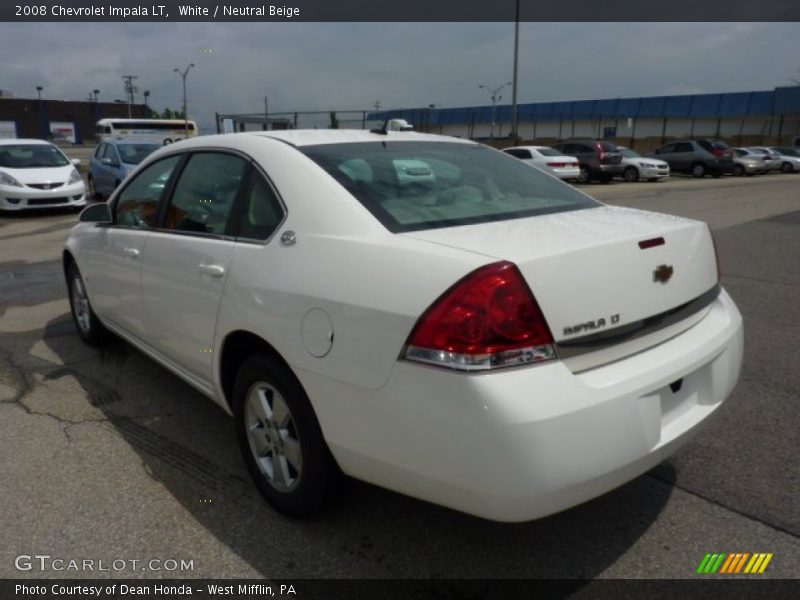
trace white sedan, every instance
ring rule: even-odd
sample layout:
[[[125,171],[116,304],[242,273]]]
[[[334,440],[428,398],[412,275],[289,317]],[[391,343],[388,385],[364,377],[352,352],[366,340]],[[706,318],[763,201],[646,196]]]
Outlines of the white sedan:
[[[656,181],[660,179],[668,178],[670,174],[670,167],[668,163],[662,160],[651,157],[644,157],[630,148],[619,146],[618,147],[622,155],[622,165],[624,166],[623,177],[627,182],[635,182],[641,180]]]
[[[737,383],[743,352],[742,319],[721,284],[709,227],[693,220],[604,205],[559,180],[491,148],[463,140],[411,132],[298,130],[204,136],[163,148],[147,158],[105,203],[87,207],[66,241],[63,258],[73,318],[82,340],[101,345],[112,331],[201,391],[234,417],[243,456],[258,488],[276,509],[294,516],[316,512],[341,472],[399,492],[493,520],[522,522],[560,511],[619,486],[669,457],[719,408]]]
[[[519,159],[528,164],[535,166],[564,180],[578,180],[580,176],[579,162],[575,157],[562,155],[560,152],[552,148],[544,146],[520,146],[502,149],[504,152]]]
[[[58,147],[48,142],[34,139],[0,139],[0,210],[13,211],[36,208],[81,207],[86,206],[85,186],[82,178],[75,167],[81,163],[79,159],[69,160]]]

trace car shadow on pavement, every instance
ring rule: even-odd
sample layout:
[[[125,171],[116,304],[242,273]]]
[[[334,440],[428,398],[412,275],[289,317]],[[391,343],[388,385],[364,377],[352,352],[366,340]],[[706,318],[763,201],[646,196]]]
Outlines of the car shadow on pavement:
[[[161,483],[201,526],[263,576],[271,578],[546,578],[587,579],[597,577],[629,550],[656,520],[672,493],[672,486],[646,475],[590,502],[554,516],[523,524],[499,524],[466,515],[347,478],[338,499],[314,520],[293,521],[278,514],[258,495],[240,458],[232,421],[220,408],[128,344],[118,340],[104,350],[85,350],[67,314],[48,321],[44,334],[44,343],[64,364],[45,367],[40,374],[46,382],[72,375],[85,392],[85,398],[139,456],[149,476]],[[243,575],[235,572],[216,573],[213,564],[204,564],[202,577]],[[661,476],[670,470],[669,464],[661,466]]]

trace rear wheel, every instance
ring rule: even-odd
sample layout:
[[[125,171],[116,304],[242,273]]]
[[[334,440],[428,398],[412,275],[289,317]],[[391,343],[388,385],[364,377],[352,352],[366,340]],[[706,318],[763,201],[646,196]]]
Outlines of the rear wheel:
[[[85,285],[77,266],[73,261],[67,269],[67,280],[71,313],[78,333],[82,340],[89,345],[97,347],[105,345],[111,340],[111,335],[99,320],[91,307]]]
[[[339,474],[336,464],[324,440],[320,427],[308,398],[298,380],[282,363],[266,355],[256,355],[246,360],[240,368],[234,384],[233,401],[238,441],[249,471],[259,490],[269,503],[280,512],[292,517],[308,517],[318,512]]]
[[[691,172],[692,176],[699,178],[705,177],[707,171],[706,166],[702,163],[696,163],[692,165]]]
[[[793,171],[794,170],[792,164],[787,161],[786,161],[781,164],[781,171],[784,173],[789,173]]]
[[[637,168],[632,166],[627,166],[624,171],[624,177],[625,181],[630,182],[635,182],[639,180],[639,172]]]

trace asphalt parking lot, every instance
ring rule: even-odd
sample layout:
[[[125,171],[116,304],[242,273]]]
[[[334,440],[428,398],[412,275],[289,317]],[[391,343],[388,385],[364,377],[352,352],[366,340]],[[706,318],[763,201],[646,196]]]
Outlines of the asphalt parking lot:
[[[70,321],[59,257],[63,240],[77,216],[70,212],[0,216],[0,540],[0,577],[93,577],[94,571],[17,570],[16,556],[42,554],[65,559],[192,561],[192,570],[142,571],[142,563],[109,573],[118,577],[417,578],[692,578],[706,552],[774,552],[774,557],[763,577],[792,578],[800,576],[800,471],[796,454],[800,443],[800,175],[774,175],[755,178],[675,179],[659,183],[587,185],[580,188],[606,202],[704,219],[713,226],[721,256],[723,282],[745,316],[745,357],[740,384],[710,425],[675,457],[621,488],[569,511],[532,523],[508,525],[484,521],[354,481],[345,486],[340,500],[315,521],[296,522],[277,515],[257,494],[240,459],[231,419],[193,389],[122,341],[101,352],[82,345]]]

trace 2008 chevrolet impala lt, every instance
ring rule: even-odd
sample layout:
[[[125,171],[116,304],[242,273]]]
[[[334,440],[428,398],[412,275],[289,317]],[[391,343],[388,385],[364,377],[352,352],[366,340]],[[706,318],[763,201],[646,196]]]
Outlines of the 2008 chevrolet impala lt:
[[[542,517],[593,498],[641,474],[673,453],[718,409],[737,383],[743,352],[742,320],[735,305],[720,284],[715,249],[708,226],[694,220],[604,205],[555,178],[489,147],[463,140],[385,128],[371,131],[304,130],[204,136],[170,145],[149,156],[105,203],[87,207],[67,239],[63,257],[72,312],[79,336],[88,344],[101,344],[113,331],[232,413],[244,459],[261,493],[279,511],[298,517],[317,512],[341,472],[405,494],[493,520],[520,521]]]

